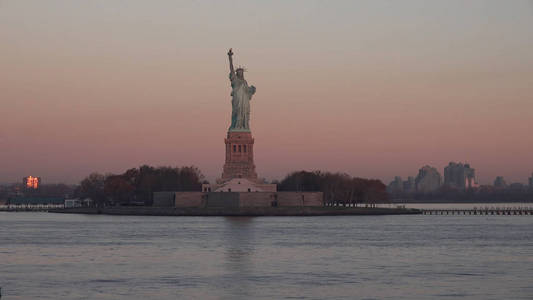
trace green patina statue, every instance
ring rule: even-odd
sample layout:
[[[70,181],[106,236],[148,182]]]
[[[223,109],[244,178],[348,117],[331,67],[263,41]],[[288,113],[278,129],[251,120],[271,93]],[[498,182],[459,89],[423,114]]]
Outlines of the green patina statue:
[[[231,94],[232,98],[232,110],[231,125],[228,131],[242,131],[249,132],[250,130],[249,124],[250,114],[250,102],[252,97],[255,93],[256,89],[254,86],[248,86],[247,82],[244,78],[244,70],[241,66],[235,70],[232,59],[233,53],[231,48],[228,53],[230,68],[230,72],[229,77],[231,82],[232,92]]]

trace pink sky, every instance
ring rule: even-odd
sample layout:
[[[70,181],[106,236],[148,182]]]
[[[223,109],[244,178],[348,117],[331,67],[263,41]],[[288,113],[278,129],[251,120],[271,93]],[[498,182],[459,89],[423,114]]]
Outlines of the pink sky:
[[[61,182],[76,183],[92,171],[119,173],[142,164],[161,165],[197,165],[211,181],[220,176],[224,159],[224,140],[231,112],[227,57],[227,48],[234,47],[236,64],[247,67],[246,80],[258,88],[252,102],[251,128],[255,139],[255,161],[259,175],[268,179],[281,178],[290,171],[298,169],[340,171],[356,176],[381,179],[388,183],[393,176],[416,176],[419,168],[428,163],[441,171],[449,161],[467,161],[475,168],[481,183],[490,183],[500,174],[509,182],[526,182],[533,170],[533,6],[530,1],[445,1],[437,2],[415,1],[389,2],[369,1],[323,2],[305,1],[288,3],[284,1],[213,3],[163,1],[156,4],[146,1],[2,1],[0,5],[0,105],[0,182],[19,182],[25,175],[41,176],[44,183]]]

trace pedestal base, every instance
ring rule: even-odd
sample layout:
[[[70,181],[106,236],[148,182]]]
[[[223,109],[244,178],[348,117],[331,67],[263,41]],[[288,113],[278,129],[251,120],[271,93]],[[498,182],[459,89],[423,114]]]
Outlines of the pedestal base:
[[[258,179],[253,160],[253,150],[254,140],[252,137],[251,132],[233,132],[229,131],[225,140],[226,150],[226,157],[221,180],[224,182],[236,178],[245,178],[254,182]]]

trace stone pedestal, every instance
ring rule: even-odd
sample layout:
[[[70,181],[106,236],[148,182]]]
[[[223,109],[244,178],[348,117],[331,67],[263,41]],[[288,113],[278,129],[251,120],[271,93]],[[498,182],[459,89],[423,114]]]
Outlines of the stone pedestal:
[[[253,150],[254,140],[252,137],[251,132],[239,132],[231,131],[227,133],[227,138],[225,139],[226,153],[225,163],[223,168],[222,179],[223,182],[228,181],[234,178],[245,178],[257,183],[257,176],[253,159]]]

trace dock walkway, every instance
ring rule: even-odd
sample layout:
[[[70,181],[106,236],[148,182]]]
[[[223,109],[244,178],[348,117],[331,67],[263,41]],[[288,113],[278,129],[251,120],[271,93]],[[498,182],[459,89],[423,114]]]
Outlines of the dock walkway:
[[[422,214],[427,215],[533,215],[533,207],[491,207],[477,208],[475,207],[471,209],[422,209]]]

